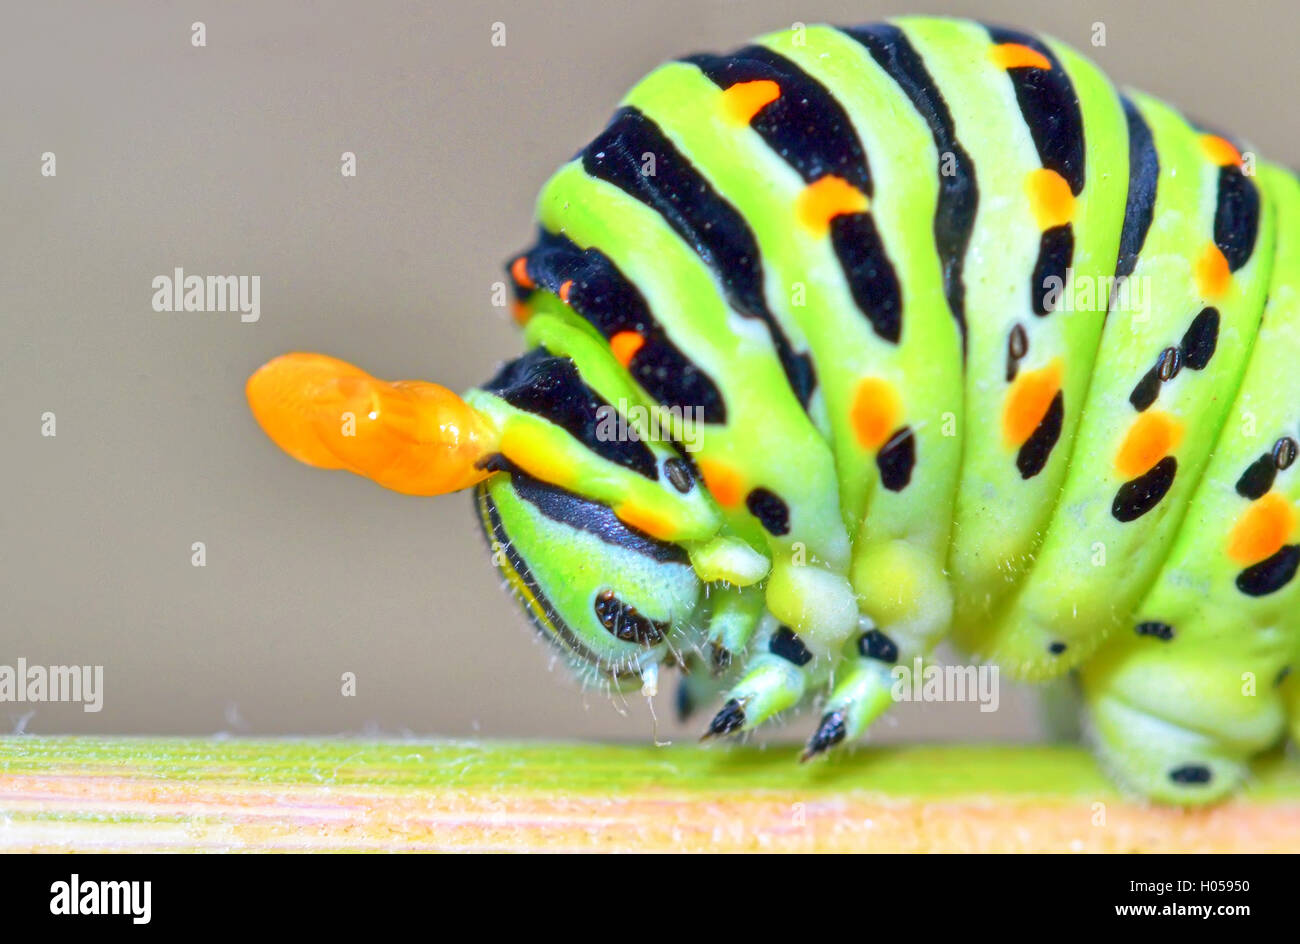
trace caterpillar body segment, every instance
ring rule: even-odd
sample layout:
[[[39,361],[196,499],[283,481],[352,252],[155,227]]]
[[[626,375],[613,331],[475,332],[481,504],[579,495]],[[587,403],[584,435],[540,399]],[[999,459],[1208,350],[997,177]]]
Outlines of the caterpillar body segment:
[[[964,20],[910,18],[853,28],[818,26],[765,35],[730,55],[696,54],[664,64],[629,91],[608,126],[542,187],[535,244],[507,263],[527,351],[461,400],[444,391],[424,399],[332,359],[267,365],[249,384],[250,403],[271,437],[303,462],[347,469],[422,495],[471,485],[495,562],[537,626],[590,681],[654,691],[663,665],[684,671],[679,713],[718,704],[705,736],[734,735],[809,701],[819,708],[805,760],[857,737],[892,704],[895,679],[945,638],[1019,676],[1045,680],[1078,669],[1097,753],[1121,783],[1164,802],[1199,803],[1222,797],[1246,777],[1250,759],[1296,728],[1299,683],[1287,672],[1300,656],[1300,472],[1300,187],[1294,178],[1143,94],[1119,91],[1089,62],[1057,41]],[[367,436],[341,444],[333,412],[364,400]]]
[[[1051,676],[1088,658],[1106,636],[1121,629],[1153,579],[1183,521],[1187,505],[1218,438],[1254,344],[1273,263],[1274,220],[1268,192],[1247,179],[1244,184],[1260,196],[1248,227],[1253,251],[1227,281],[1209,281],[1197,271],[1205,256],[1220,252],[1214,242],[1222,168],[1206,159],[1205,138],[1168,107],[1136,95],[1133,107],[1149,129],[1160,166],[1152,219],[1129,282],[1149,296],[1113,309],[1107,317],[1067,475],[1054,516],[1029,572],[976,650],[1033,677]]]
[[[1105,316],[1104,307],[1055,317],[1050,305],[1050,285],[1058,285],[1069,299],[1075,280],[1086,283],[1114,274],[1127,180],[1123,113],[1115,93],[1091,65],[1053,43],[968,22],[905,20],[903,34],[930,66],[954,117],[955,135],[969,153],[979,197],[964,267],[966,318],[969,333],[964,454],[949,561],[956,598],[956,635],[964,646],[981,653],[1009,595],[1032,566],[1039,539],[1050,523],[1065,475]]]
[[[1293,521],[1300,493],[1294,446],[1300,399],[1300,186],[1287,171],[1263,164],[1256,180],[1276,218],[1276,242],[1258,336],[1248,350],[1241,384],[1232,396],[1212,454],[1190,500],[1184,524],[1168,546],[1157,575],[1126,626],[1118,629],[1081,671],[1099,754],[1123,781],[1158,798],[1176,802],[1193,802],[1209,782],[1225,790],[1244,778],[1250,757],[1276,743],[1286,729],[1288,708],[1294,726],[1296,698],[1286,683],[1300,653],[1300,583],[1292,579],[1300,555]]]

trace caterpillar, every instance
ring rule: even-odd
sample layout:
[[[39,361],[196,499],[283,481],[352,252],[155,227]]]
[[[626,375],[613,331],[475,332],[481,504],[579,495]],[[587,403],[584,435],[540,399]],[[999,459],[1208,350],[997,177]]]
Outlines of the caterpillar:
[[[335,358],[297,352],[268,362],[246,384],[253,415],[276,444],[303,463],[355,472],[406,494],[429,495],[470,488],[497,567],[535,625],[590,682],[654,692],[663,666],[681,669],[680,708],[718,703],[705,737],[741,733],[807,701],[821,705],[804,760],[860,735],[889,707],[896,668],[929,659],[940,639],[1031,681],[1076,673],[1097,757],[1123,787],[1169,804],[1209,803],[1239,787],[1255,755],[1300,732],[1300,687],[1286,676],[1300,653],[1297,437],[1300,423],[1300,185],[1292,174],[1146,94],[1118,90],[1090,61],[1057,40],[960,19],[909,18],[856,28],[801,27],[765,36],[729,55],[693,55],[661,65],[630,90],[609,125],[543,186],[536,241],[506,265],[527,352],[462,397],[431,382],[385,382]]]

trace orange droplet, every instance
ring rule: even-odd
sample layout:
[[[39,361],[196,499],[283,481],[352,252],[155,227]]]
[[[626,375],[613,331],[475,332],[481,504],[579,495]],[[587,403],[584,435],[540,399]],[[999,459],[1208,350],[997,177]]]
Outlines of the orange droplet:
[[[1204,297],[1211,298],[1221,296],[1229,286],[1231,274],[1227,260],[1216,244],[1208,243],[1196,265],[1196,277],[1199,290]]]
[[[748,124],[761,109],[780,96],[780,86],[773,80],[756,80],[734,84],[722,92],[722,106],[724,114],[731,120],[739,124]]]
[[[526,257],[521,256],[513,261],[510,272],[512,277],[517,284],[526,289],[533,289],[536,287],[535,283],[528,274]]]
[[[1045,55],[1024,44],[1014,43],[1005,43],[992,46],[990,56],[993,62],[1003,69],[1007,69],[1027,67],[1047,70],[1051,70],[1051,63]]]
[[[443,386],[419,381],[384,382],[345,362],[320,354],[292,353],[269,362],[251,376],[245,388],[252,413],[269,437],[293,457],[312,466],[345,469],[407,494],[434,495],[466,488],[490,474],[476,466],[492,449],[497,437],[491,421]]]
[[[671,540],[676,534],[676,530],[671,520],[658,512],[629,502],[624,502],[614,509],[617,517],[627,525],[661,540]]]
[[[1233,560],[1245,565],[1253,564],[1271,557],[1287,543],[1295,525],[1295,512],[1290,502],[1277,492],[1271,491],[1252,504],[1242,515],[1230,533],[1226,553]]]
[[[1022,446],[1038,427],[1046,415],[1056,394],[1060,391],[1063,371],[1061,358],[1057,358],[1043,368],[1020,373],[1012,384],[1005,401],[1003,417],[1003,431],[1005,440],[1012,446]]]
[[[1045,230],[1068,223],[1072,220],[1075,210],[1075,198],[1068,183],[1062,175],[1051,169],[1041,168],[1027,174],[1025,185],[1033,212],[1041,230]]]
[[[567,304],[569,300],[570,295],[573,284],[573,280],[567,280],[561,284],[558,294],[560,299]]]
[[[609,341],[611,350],[616,359],[625,367],[629,365],[632,359],[645,343],[644,337],[634,331],[620,331],[612,336]]]
[[[842,178],[832,175],[828,175],[805,187],[798,197],[796,203],[796,214],[805,227],[816,234],[823,235],[828,232],[831,220],[835,217],[844,214],[866,212],[870,204],[862,192]]]
[[[1127,481],[1144,474],[1177,448],[1183,436],[1183,424],[1176,417],[1161,411],[1149,411],[1141,414],[1132,424],[1116,456],[1115,465],[1118,472]]]
[[[893,386],[882,379],[870,377],[860,380],[857,386],[851,410],[851,421],[858,442],[865,450],[877,450],[897,427],[902,408],[901,399]]]
[[[1201,138],[1201,144],[1204,152],[1209,160],[1217,166],[1241,166],[1243,162],[1242,156],[1236,147],[1229,141],[1221,136],[1210,134],[1203,134]]]
[[[743,482],[739,474],[729,466],[713,460],[702,459],[697,462],[706,487],[720,505],[730,508],[738,506],[742,499],[744,492]]]

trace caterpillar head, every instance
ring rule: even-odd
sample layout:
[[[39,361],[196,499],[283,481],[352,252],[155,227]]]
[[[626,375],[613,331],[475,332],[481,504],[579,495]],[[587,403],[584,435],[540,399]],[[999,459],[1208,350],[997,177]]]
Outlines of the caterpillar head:
[[[674,634],[690,623],[701,593],[701,583],[680,546],[656,539],[623,523],[608,505],[586,499],[526,473],[501,458],[495,421],[445,388],[425,382],[380,380],[349,364],[323,355],[294,353],[271,361],[252,375],[245,389],[254,415],[269,437],[293,457],[314,467],[346,469],[406,494],[435,495],[475,486],[478,511],[496,564],[533,622],[579,673],[591,680],[620,687],[638,682],[653,690],[657,666],[672,654]]]
[[[620,687],[644,680],[653,689],[656,666],[670,655],[674,637],[692,618],[702,587],[685,553],[677,545],[659,541],[628,527],[608,508],[516,471],[500,474],[477,486],[475,498],[494,561],[534,624],[582,675]]]

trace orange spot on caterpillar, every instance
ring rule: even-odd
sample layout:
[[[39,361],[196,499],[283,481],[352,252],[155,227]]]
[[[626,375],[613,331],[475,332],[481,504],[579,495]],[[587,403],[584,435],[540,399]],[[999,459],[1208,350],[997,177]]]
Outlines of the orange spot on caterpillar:
[[[1183,424],[1170,414],[1160,411],[1149,411],[1141,414],[1132,424],[1116,456],[1115,465],[1118,472],[1127,481],[1146,473],[1163,458],[1177,448],[1183,437]]]
[[[1213,243],[1209,243],[1196,264],[1196,278],[1199,291],[1204,297],[1211,298],[1220,296],[1227,290],[1231,277],[1229,265],[1222,251]]]
[[[1273,555],[1287,543],[1295,525],[1295,512],[1290,502],[1277,492],[1271,491],[1250,505],[1230,532],[1227,547],[1228,557],[1246,566],[1264,560]]]
[[[1005,43],[992,46],[990,53],[990,57],[994,63],[1003,69],[1007,69],[1027,67],[1047,70],[1051,70],[1051,64],[1045,55],[1026,45],[1015,43]]]
[[[830,222],[834,217],[844,214],[866,212],[869,207],[868,200],[862,192],[842,178],[832,175],[828,175],[804,187],[796,201],[796,214],[804,226],[816,234],[825,235],[829,230]]]
[[[858,442],[865,450],[878,450],[898,426],[902,407],[901,400],[893,385],[879,378],[869,377],[859,381],[854,396],[850,418]]]
[[[567,304],[569,299],[573,283],[573,280],[567,280],[560,285],[558,294],[560,299]]]
[[[1075,198],[1068,183],[1062,175],[1052,169],[1040,168],[1029,173],[1026,178],[1025,187],[1031,203],[1031,207],[1040,229],[1044,231],[1071,222],[1075,211]]]
[[[1026,442],[1042,422],[1056,394],[1060,391],[1064,365],[1059,357],[1046,366],[1037,370],[1020,373],[1012,384],[1005,401],[1002,422],[1004,438],[1009,445],[1018,447]]]
[[[1200,139],[1202,148],[1208,159],[1217,166],[1242,165],[1244,160],[1237,148],[1229,141],[1221,136],[1210,134],[1203,134]]]
[[[676,529],[670,519],[659,513],[630,502],[624,502],[614,509],[616,516],[627,525],[661,540],[669,540],[675,536]]]
[[[562,487],[570,487],[573,483],[573,471],[570,465],[561,458],[560,452],[542,430],[527,422],[516,421],[507,424],[501,437],[499,449],[504,456],[529,474],[542,481]]]
[[[534,289],[536,285],[529,275],[527,269],[527,262],[526,257],[520,256],[513,261],[510,271],[512,277],[517,284],[526,289]]]
[[[722,106],[724,114],[731,120],[738,124],[748,124],[761,109],[781,95],[780,86],[773,80],[756,80],[734,84],[722,92]]]
[[[627,367],[635,355],[645,343],[645,339],[637,332],[628,330],[618,332],[611,337],[609,342],[612,353],[622,366]]]
[[[513,318],[518,324],[523,325],[530,320],[532,313],[528,305],[524,302],[516,299],[512,304],[511,314]]]
[[[697,463],[707,488],[717,502],[724,507],[731,508],[739,505],[745,492],[744,485],[740,475],[729,466],[714,460],[701,459]]]

